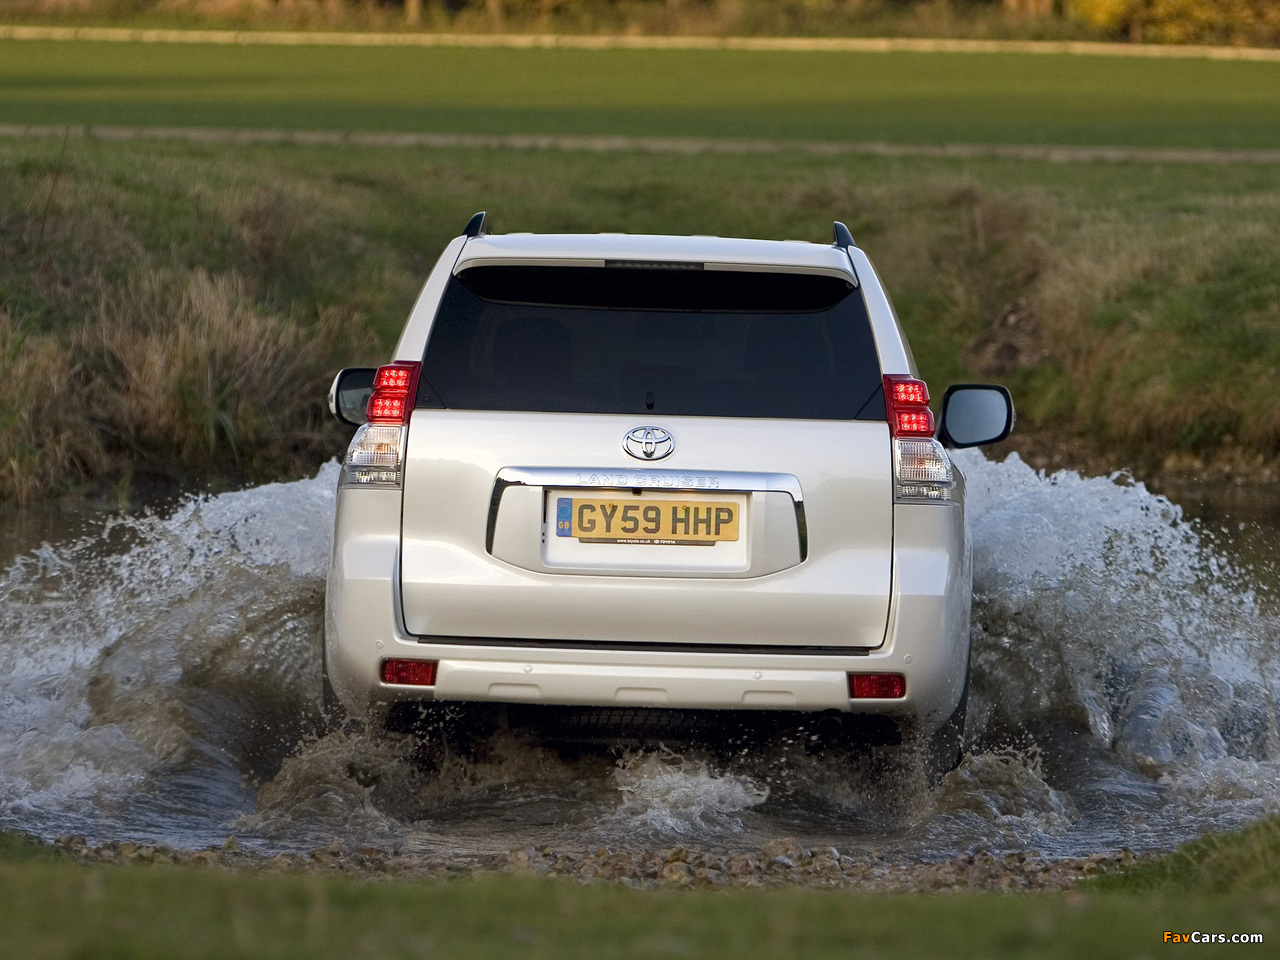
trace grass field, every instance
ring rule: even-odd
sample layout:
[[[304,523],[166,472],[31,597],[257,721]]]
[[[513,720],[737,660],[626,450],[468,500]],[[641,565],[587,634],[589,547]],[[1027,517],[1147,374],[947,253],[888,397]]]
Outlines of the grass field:
[[[436,254],[476,209],[489,209],[497,231],[612,231],[829,239],[832,219],[844,219],[881,268],[926,376],[936,384],[982,377],[1014,388],[1024,427],[1045,428],[1105,452],[1103,466],[1158,469],[1167,457],[1217,456],[1224,449],[1274,463],[1280,446],[1280,168],[1274,165],[1069,164],[777,154],[743,156],[138,143],[12,139],[0,141],[0,355],[9,365],[0,387],[0,493],[19,499],[113,485],[123,497],[136,480],[237,482],[308,471],[343,445],[318,404],[334,367],[383,358]],[[66,123],[755,137],[843,140],[1273,148],[1280,146],[1280,64],[1032,55],[763,53],[724,51],[332,48],[0,41],[0,123]]]
[[[218,46],[73,42],[0,41],[0,123],[178,125],[507,133],[518,132],[745,137],[933,143],[951,142],[1259,148],[1280,147],[1280,64],[1006,54],[749,52],[739,51],[430,49]]]
[[[25,957],[216,958],[487,957],[572,958],[654,957],[745,958],[991,958],[1156,957],[1179,946],[1166,944],[1165,933],[1262,934],[1263,944],[1186,944],[1198,956],[1274,956],[1280,912],[1275,821],[1219,841],[1202,841],[1173,856],[1176,871],[1149,868],[1130,877],[1114,876],[1066,893],[1013,895],[962,893],[949,895],[867,894],[788,888],[723,891],[675,888],[643,893],[620,886],[504,876],[428,882],[363,881],[322,874],[253,873],[205,867],[85,866],[63,860],[12,835],[0,835],[0,923],[5,931],[5,953]]]
[[[488,209],[494,230],[657,232],[829,240],[833,218],[844,219],[876,262],[903,318],[923,372],[939,394],[947,382],[981,378],[1008,383],[1017,397],[1022,427],[1081,437],[1117,466],[1159,466],[1167,455],[1208,455],[1233,446],[1266,458],[1280,448],[1280,167],[1097,165],[777,155],[699,156],[150,143],[0,139],[0,354],[9,365],[0,385],[0,492],[21,498],[152,478],[222,482],[300,474],[338,452],[344,444],[321,407],[334,368],[384,358],[432,262],[475,210]]]

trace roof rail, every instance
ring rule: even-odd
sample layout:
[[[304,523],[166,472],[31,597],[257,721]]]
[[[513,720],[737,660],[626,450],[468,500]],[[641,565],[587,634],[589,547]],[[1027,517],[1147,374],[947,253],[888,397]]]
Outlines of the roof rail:
[[[478,237],[485,233],[485,223],[486,213],[482,211],[473,215],[468,222],[463,232],[463,236],[470,238]]]
[[[856,244],[847,226],[838,220],[833,223],[833,244],[836,246],[846,250],[851,247],[856,247]]]

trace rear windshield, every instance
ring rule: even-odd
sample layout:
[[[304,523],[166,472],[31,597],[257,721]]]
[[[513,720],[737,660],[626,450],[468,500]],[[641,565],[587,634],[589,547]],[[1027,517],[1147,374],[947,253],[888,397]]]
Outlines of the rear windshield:
[[[818,275],[609,265],[604,267],[491,266],[469,268],[449,282],[428,341],[417,405],[452,409],[720,417],[884,420],[885,414],[879,366],[863,299],[845,279]]]

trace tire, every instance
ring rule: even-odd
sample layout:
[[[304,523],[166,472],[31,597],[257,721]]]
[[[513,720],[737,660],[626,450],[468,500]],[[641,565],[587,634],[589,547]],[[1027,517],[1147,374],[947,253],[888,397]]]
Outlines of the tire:
[[[347,713],[337,696],[331,684],[327,669],[327,665],[322,655],[321,667],[322,671],[321,701],[322,717],[322,731],[327,734],[342,728],[346,724],[348,717]]]
[[[962,758],[963,740],[969,690],[969,672],[967,668],[964,684],[958,705],[940,728],[928,736],[923,745],[924,769],[929,787],[936,787],[946,774],[957,768]]]
[[[925,770],[931,787],[938,785],[945,774],[957,768],[962,758],[963,737],[967,706],[968,687],[967,683],[959,703],[953,713],[939,729],[930,735],[925,745]]]

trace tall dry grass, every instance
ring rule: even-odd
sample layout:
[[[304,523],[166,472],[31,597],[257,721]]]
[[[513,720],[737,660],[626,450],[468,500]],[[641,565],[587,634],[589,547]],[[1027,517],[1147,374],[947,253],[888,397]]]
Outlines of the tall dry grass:
[[[341,451],[344,436],[322,410],[326,381],[338,367],[384,358],[434,258],[475,209],[489,208],[499,231],[675,233],[824,239],[839,216],[877,263],[931,386],[982,379],[1006,383],[1017,397],[1021,437],[1033,426],[1049,439],[1078,438],[1104,465],[1159,468],[1168,457],[1280,464],[1280,176],[1271,168],[1198,169],[806,158],[601,156],[504,151],[401,151],[72,143],[0,143],[0,497],[24,500],[69,489],[161,481],[187,484],[296,476]]]
[[[361,319],[339,308],[326,308],[308,324],[261,310],[249,295],[246,280],[233,274],[214,276],[200,270],[167,273],[150,270],[135,275],[123,290],[104,289],[98,313],[80,327],[59,332],[31,333],[6,313],[0,313],[0,351],[8,374],[0,379],[0,452],[0,496],[21,502],[78,484],[122,483],[139,474],[156,480],[194,482],[295,473],[332,454],[339,443],[322,402],[332,372],[353,357],[371,353],[374,339]]]
[[[1280,301],[1275,250],[1276,230],[1268,216],[1280,216],[1275,197],[1254,199],[1245,217],[1232,198],[1201,197],[1202,213],[1157,220],[1130,218],[1117,209],[1055,249],[1053,267],[1039,279],[1033,291],[1047,321],[1045,334],[1077,388],[1073,416],[1077,428],[1113,445],[1151,446],[1203,454],[1224,446],[1244,447],[1273,458],[1280,449]]]
[[[66,349],[54,338],[32,334],[0,308],[0,401],[0,499],[11,499],[21,503],[54,492],[107,467],[109,460],[94,430],[88,429],[82,411],[68,406],[67,376],[70,369]]]
[[[1023,426],[1048,428],[1058,437],[1075,437],[1098,450],[1124,451],[1121,462],[1144,471],[1165,469],[1203,471],[1209,460],[1225,458],[1250,474],[1270,475],[1280,450],[1280,205],[1275,192],[1242,196],[1204,192],[1098,204],[1049,186],[1013,188],[984,180],[940,181],[864,189],[842,202],[868,217],[860,233],[892,291],[923,370],[940,383],[976,378],[1002,381],[1015,390]],[[840,203],[834,192],[818,202]]]
[[[36,142],[0,148],[0,498],[21,502],[66,491],[177,485],[223,484],[300,474],[341,450],[344,435],[323,407],[328,380],[340,366],[376,360],[382,350],[368,313],[401,296],[403,274],[380,246],[351,247],[349,221],[360,213],[304,176],[276,176],[253,165],[208,160],[195,167],[190,156],[150,156],[83,145]],[[384,272],[366,283],[370,260]]]

